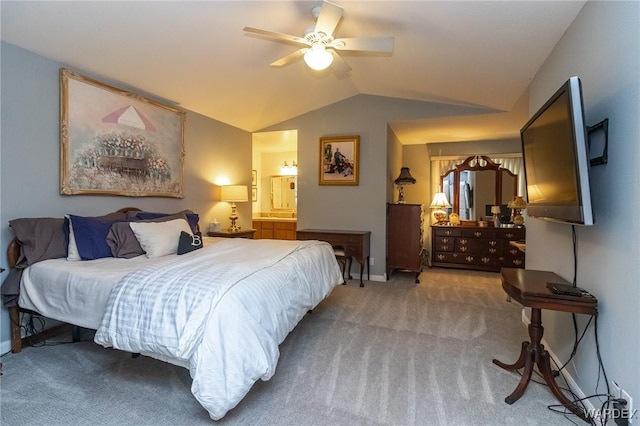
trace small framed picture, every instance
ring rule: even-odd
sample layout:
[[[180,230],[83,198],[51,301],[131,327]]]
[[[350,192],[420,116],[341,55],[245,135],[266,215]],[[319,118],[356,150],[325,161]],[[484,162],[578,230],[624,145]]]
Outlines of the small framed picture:
[[[359,185],[359,136],[340,136],[338,137],[320,137],[320,144],[319,173],[319,185]]]
[[[252,189],[252,202],[257,202],[257,187],[253,186]]]
[[[251,185],[254,187],[258,186],[257,185],[257,170],[252,170],[252,181]]]

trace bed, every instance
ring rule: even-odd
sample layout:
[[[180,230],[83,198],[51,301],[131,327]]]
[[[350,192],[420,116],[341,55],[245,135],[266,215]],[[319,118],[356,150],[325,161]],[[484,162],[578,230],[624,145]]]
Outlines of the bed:
[[[214,420],[220,419],[242,399],[257,380],[268,380],[275,372],[279,354],[278,346],[306,313],[323,300],[343,278],[331,246],[321,241],[294,241],[211,238],[203,237],[201,247],[181,255],[174,254],[152,257],[141,255],[129,258],[107,257],[73,262],[64,257],[42,259],[23,268],[17,305],[10,308],[12,319],[16,319],[19,310],[29,310],[62,322],[96,330],[94,341],[103,346],[143,354],[187,368],[193,380],[191,392]]]

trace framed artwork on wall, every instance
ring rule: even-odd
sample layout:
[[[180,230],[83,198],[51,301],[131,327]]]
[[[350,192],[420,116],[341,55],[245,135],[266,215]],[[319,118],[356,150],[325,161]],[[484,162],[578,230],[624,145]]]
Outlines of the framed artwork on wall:
[[[319,185],[359,185],[359,136],[355,136],[321,137],[320,142],[319,165]]]
[[[252,170],[252,181],[251,185],[254,187],[257,186],[257,170]]]
[[[184,197],[183,178],[185,112],[130,92],[109,86],[66,69],[60,69],[61,112],[60,137],[61,144],[60,169],[61,195],[93,194],[129,196]]]
[[[253,186],[252,189],[252,202],[257,202],[257,187]]]

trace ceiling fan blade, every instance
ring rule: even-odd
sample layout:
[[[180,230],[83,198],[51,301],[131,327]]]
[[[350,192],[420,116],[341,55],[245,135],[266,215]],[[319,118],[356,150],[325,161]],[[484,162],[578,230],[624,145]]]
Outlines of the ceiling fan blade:
[[[334,59],[331,65],[331,67],[336,74],[340,77],[347,75],[351,71],[351,67],[346,63],[336,51],[329,50],[332,54]]]
[[[271,63],[270,66],[276,67],[280,67],[288,64],[296,60],[297,60],[303,56],[307,49],[303,48],[296,51],[277,60]]]
[[[315,27],[315,31],[316,33],[320,32],[326,34],[328,37],[332,35],[336,27],[342,16],[343,12],[343,8],[327,1],[324,1],[321,7],[320,11]]]
[[[332,41],[329,46],[337,50],[354,51],[385,52],[392,52],[394,48],[394,37],[361,37],[357,38],[340,38]]]
[[[280,41],[284,41],[294,43],[299,45],[303,45],[308,46],[309,44],[304,38],[282,33],[250,27],[244,27],[243,31],[264,36],[275,39]]]

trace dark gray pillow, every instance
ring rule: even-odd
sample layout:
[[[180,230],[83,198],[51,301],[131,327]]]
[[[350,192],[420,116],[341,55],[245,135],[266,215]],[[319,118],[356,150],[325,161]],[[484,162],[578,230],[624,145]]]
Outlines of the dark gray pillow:
[[[178,256],[179,255],[185,254],[203,247],[203,243],[202,236],[200,232],[198,232],[192,235],[182,230],[179,241],[177,252]]]
[[[145,254],[145,252],[140,245],[128,222],[117,222],[112,225],[106,237],[106,241],[111,250],[113,257],[122,258],[131,258]]]
[[[58,258],[63,258],[67,256],[68,239],[64,227],[64,219],[60,218],[19,218],[8,222],[13,230],[20,249],[20,253],[16,267],[23,268],[43,260]]]
[[[176,219],[182,219],[187,220],[185,211],[174,214],[147,220],[136,220],[134,215],[129,216],[129,222],[122,222],[114,223],[106,236],[106,241],[110,248],[113,256],[119,258],[132,258],[146,253],[139,243],[129,224],[131,222],[164,222]],[[129,212],[132,213],[139,213],[137,212]]]

